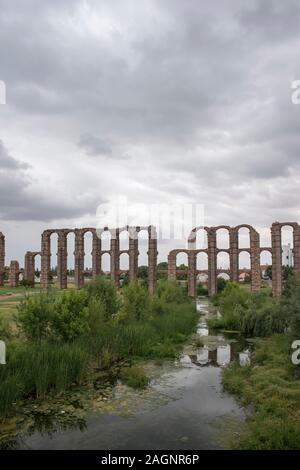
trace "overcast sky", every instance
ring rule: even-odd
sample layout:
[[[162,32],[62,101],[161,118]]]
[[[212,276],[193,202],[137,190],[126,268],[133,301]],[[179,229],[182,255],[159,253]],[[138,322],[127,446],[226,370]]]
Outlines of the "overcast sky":
[[[266,229],[275,220],[299,221],[300,141],[300,107],[291,102],[291,83],[300,78],[300,2],[296,0],[220,1],[175,0],[0,0],[0,78],[7,86],[7,105],[0,105],[0,229],[7,237],[7,264],[11,258],[22,259],[26,250],[39,250],[41,230],[54,227],[95,226],[97,205],[115,201],[121,196],[127,196],[130,203],[191,203],[205,204],[205,225],[250,223],[266,235]]]

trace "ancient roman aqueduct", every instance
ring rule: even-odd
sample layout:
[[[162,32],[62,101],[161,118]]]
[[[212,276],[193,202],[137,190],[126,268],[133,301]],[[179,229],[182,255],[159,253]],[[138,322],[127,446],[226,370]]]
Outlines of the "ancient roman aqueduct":
[[[191,297],[196,297],[197,275],[206,273],[208,280],[208,289],[210,297],[217,292],[217,277],[221,274],[227,274],[231,281],[239,281],[239,256],[241,252],[247,252],[250,256],[251,287],[253,292],[258,292],[261,287],[261,279],[260,256],[263,251],[269,252],[272,257],[272,288],[274,296],[280,296],[282,292],[283,281],[282,276],[282,228],[286,226],[293,227],[293,247],[294,273],[300,273],[300,227],[298,223],[283,223],[275,222],[271,228],[271,247],[260,246],[260,237],[258,232],[250,225],[206,227],[204,229],[207,234],[207,249],[196,249],[196,243],[197,233],[200,228],[195,228],[188,237],[188,249],[175,249],[170,252],[168,258],[168,279],[176,280],[178,272],[176,260],[179,253],[185,253],[188,258],[187,280],[188,286],[188,292]],[[84,237],[87,232],[92,233],[92,275],[96,276],[102,273],[102,256],[108,252],[110,259],[110,275],[113,282],[119,287],[120,273],[127,272],[130,282],[137,280],[138,270],[139,242],[138,235],[141,230],[148,230],[148,283],[151,294],[155,291],[157,279],[157,242],[156,229],[152,226],[148,227],[126,227],[114,230],[106,228],[101,230],[92,228],[47,230],[42,233],[40,251],[26,253],[23,273],[25,278],[34,282],[35,274],[35,259],[36,255],[41,255],[41,288],[46,289],[50,286],[51,256],[51,235],[56,233],[58,237],[57,256],[57,283],[59,288],[63,289],[67,288],[67,269],[68,263],[67,238],[70,233],[75,233],[75,249],[74,253],[75,277],[75,286],[80,289],[84,284]],[[9,286],[14,287],[18,286],[20,270],[18,261],[11,261],[9,268],[5,267],[5,236],[0,232],[0,285],[3,285],[4,272],[9,271]],[[217,231],[224,228],[229,234],[229,249],[217,248]],[[250,236],[250,248],[239,248],[239,231],[243,228],[248,228]],[[230,262],[230,269],[217,269],[217,255],[222,252],[228,253]],[[198,253],[206,253],[208,261],[208,270],[197,270],[197,257]],[[101,234],[107,230],[111,235],[110,250],[102,250]],[[120,235],[123,231],[127,231],[129,236],[129,250],[120,250]],[[120,257],[123,253],[127,253],[129,257],[129,269],[120,271]]]

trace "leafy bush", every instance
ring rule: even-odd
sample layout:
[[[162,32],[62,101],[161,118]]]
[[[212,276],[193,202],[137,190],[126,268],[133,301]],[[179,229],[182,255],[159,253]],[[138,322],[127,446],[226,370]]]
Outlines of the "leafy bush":
[[[78,337],[89,332],[90,327],[89,320],[88,297],[86,292],[83,290],[69,290],[56,297],[54,304],[54,312],[51,325],[52,333],[56,339],[60,339],[67,342],[72,341]]]
[[[186,290],[181,287],[178,283],[166,280],[160,280],[157,287],[157,296],[165,303],[171,303],[182,304],[188,302],[188,298]]]
[[[130,284],[124,288],[123,299],[123,303],[121,307],[120,318],[124,320],[141,320],[146,318],[149,313],[150,301],[150,295],[147,289],[137,281],[137,282]]]
[[[255,294],[248,292],[243,289],[236,283],[228,283],[222,294],[218,298],[218,302],[222,316],[221,318],[210,320],[209,325],[214,328],[221,328],[231,330],[236,330],[247,336],[266,336],[271,334],[284,332],[287,327],[287,316],[283,311],[279,303],[263,292]]]
[[[35,284],[33,280],[23,279],[20,281],[20,285],[26,287],[33,288]]]
[[[39,342],[48,337],[51,331],[51,326],[54,314],[54,294],[50,292],[51,293],[42,293],[37,295],[25,297],[21,302],[17,308],[17,313],[15,317],[17,323],[21,328],[27,338],[30,340]]]
[[[207,286],[200,283],[197,286],[197,296],[208,296],[208,290]]]
[[[97,277],[97,278],[88,283],[85,289],[87,293],[88,298],[95,298],[99,299],[104,306],[105,310],[105,317],[108,319],[113,315],[117,313],[119,306],[119,301],[117,291],[115,285],[111,281],[106,279],[102,277]]]
[[[148,385],[150,380],[145,373],[145,371],[140,367],[136,366],[132,366],[132,367],[123,368],[121,375],[122,380],[129,386],[133,388],[144,388]]]

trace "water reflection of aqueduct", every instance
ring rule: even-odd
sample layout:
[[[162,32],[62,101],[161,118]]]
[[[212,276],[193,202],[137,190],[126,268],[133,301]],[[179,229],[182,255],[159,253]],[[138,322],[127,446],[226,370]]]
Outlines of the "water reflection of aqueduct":
[[[189,236],[187,249],[177,249],[170,252],[168,258],[168,278],[175,281],[179,273],[177,266],[177,256],[181,253],[185,253],[188,260],[188,266],[186,271],[189,296],[196,297],[197,278],[201,273],[207,276],[209,295],[214,295],[217,290],[217,279],[219,275],[225,274],[233,281],[238,281],[241,270],[239,264],[239,257],[242,252],[246,252],[250,257],[250,267],[251,287],[253,292],[258,292],[261,287],[261,253],[269,252],[272,258],[272,287],[274,296],[281,295],[283,282],[282,277],[282,227],[289,226],[293,231],[293,247],[294,273],[300,273],[300,226],[296,223],[283,223],[275,222],[271,228],[271,246],[260,246],[260,235],[252,226],[242,225],[235,227],[223,226],[203,228],[207,238],[206,248],[197,249],[196,239],[200,228],[195,228]],[[112,230],[106,229],[100,230],[92,228],[47,230],[43,232],[40,251],[25,253],[24,277],[29,280],[35,280],[35,259],[37,255],[41,255],[41,287],[46,288],[50,285],[51,262],[51,235],[57,234],[57,283],[59,288],[63,289],[67,288],[68,259],[68,235],[72,232],[75,236],[74,262],[75,270],[75,286],[80,289],[84,284],[84,269],[85,251],[84,238],[86,233],[92,233],[92,275],[96,276],[102,273],[102,257],[107,253],[110,258],[110,275],[113,282],[119,287],[120,273],[127,273],[130,282],[136,280],[138,275],[139,239],[138,234],[145,229],[148,234],[148,282],[150,292],[154,292],[157,280],[157,239],[155,227],[126,227]],[[0,232],[0,285],[3,284],[3,276],[5,269],[5,238]],[[9,270],[10,286],[17,285],[19,272],[18,262],[12,261]],[[217,242],[217,234],[219,230],[227,230],[229,237],[229,248],[219,248]],[[246,248],[239,247],[239,231],[245,227],[249,232],[250,246]],[[229,269],[219,269],[217,261],[219,253],[226,253],[229,258]],[[101,236],[105,232],[110,232],[111,240],[109,249],[103,251]],[[124,250],[120,249],[120,236],[123,231],[128,232],[128,249]],[[207,269],[197,269],[197,258],[201,253],[207,257]],[[129,262],[129,270],[120,270],[120,258],[125,252],[128,256]]]

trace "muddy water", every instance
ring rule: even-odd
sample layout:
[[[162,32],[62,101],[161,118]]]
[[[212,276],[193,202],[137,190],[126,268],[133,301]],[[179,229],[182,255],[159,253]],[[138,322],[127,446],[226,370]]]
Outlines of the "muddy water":
[[[53,429],[50,436],[41,426],[29,436],[25,434],[18,444],[18,448],[41,449],[192,449],[213,449],[228,448],[233,435],[239,432],[244,421],[244,412],[233,398],[222,391],[221,380],[221,369],[232,360],[237,359],[244,363],[249,362],[249,352],[246,344],[231,335],[212,334],[207,328],[207,318],[217,313],[205,299],[196,302],[199,313],[199,323],[197,333],[185,347],[181,357],[174,362],[164,362],[161,366],[153,362],[147,362],[143,364],[148,374],[152,378],[150,386],[144,391],[134,391],[118,382],[106,397],[100,396],[94,402],[93,411],[81,421],[80,428],[73,423],[65,429]]]

